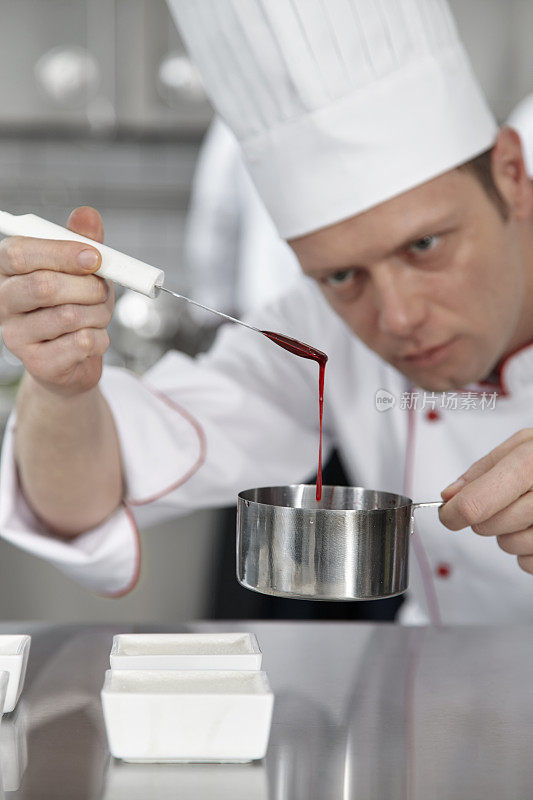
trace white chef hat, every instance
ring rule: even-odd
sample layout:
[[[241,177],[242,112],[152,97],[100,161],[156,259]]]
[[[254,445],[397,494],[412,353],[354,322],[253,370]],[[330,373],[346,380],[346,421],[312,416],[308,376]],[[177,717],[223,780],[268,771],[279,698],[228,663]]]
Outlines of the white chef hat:
[[[526,168],[530,178],[533,178],[533,93],[523,99],[514,109],[507,120],[507,124],[516,130],[520,135]]]
[[[430,179],[478,155],[493,144],[498,129],[473,74],[445,0],[205,0],[167,0],[184,40],[200,71],[212,103],[238,137],[251,175],[283,238],[296,237],[350,217]]]

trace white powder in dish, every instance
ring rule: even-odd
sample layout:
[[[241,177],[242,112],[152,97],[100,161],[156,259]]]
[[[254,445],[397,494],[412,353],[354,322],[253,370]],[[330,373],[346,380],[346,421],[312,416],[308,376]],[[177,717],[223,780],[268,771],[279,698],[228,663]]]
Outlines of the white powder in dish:
[[[249,635],[245,634],[218,634],[132,634],[122,635],[119,640],[117,654],[129,656],[158,655],[217,655],[250,654],[254,652]]]

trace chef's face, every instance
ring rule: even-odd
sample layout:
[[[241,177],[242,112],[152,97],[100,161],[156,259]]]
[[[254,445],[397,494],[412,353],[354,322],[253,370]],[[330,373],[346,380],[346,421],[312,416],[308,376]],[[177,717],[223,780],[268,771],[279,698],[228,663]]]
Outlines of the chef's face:
[[[513,130],[502,129],[492,153],[492,175],[507,208],[506,219],[471,170],[458,168],[354,217],[290,242],[306,274],[315,279],[332,307],[361,340],[421,388],[443,392],[488,377],[501,358],[533,337],[533,190],[525,172],[519,139]]]

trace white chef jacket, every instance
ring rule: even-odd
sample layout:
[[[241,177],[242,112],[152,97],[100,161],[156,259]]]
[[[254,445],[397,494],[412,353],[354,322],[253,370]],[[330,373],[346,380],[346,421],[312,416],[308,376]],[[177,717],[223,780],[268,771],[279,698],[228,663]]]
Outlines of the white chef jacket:
[[[5,539],[44,558],[92,590],[110,595],[122,595],[135,585],[140,569],[139,527],[203,507],[233,504],[239,491],[256,486],[298,483],[316,469],[318,436],[317,365],[278,348],[272,342],[241,327],[224,325],[211,352],[194,359],[173,350],[140,379],[122,368],[105,368],[100,386],[114,416],[122,451],[126,486],[125,503],[102,524],[69,542],[51,535],[33,514],[20,490],[13,455],[14,414],[10,420],[3,448],[0,487],[0,533]],[[359,341],[329,306],[314,283],[305,278],[273,305],[248,318],[257,327],[280,331],[316,346],[330,355],[326,373],[324,424],[325,455],[335,444],[354,485],[406,494],[417,501],[438,500],[441,489],[461,474],[471,463],[533,420],[533,344],[510,356],[502,366],[500,392],[493,409],[478,407],[438,408],[444,396],[436,394],[416,409],[405,408],[408,379]],[[478,536],[469,529],[455,533],[441,526],[435,508],[417,511],[417,529],[412,538],[409,599],[401,613],[406,622],[476,623],[533,620],[533,576],[520,570],[515,557],[501,551],[495,538]],[[385,412],[376,410],[376,391],[389,391],[397,402]],[[487,387],[473,386],[471,396],[480,399]]]

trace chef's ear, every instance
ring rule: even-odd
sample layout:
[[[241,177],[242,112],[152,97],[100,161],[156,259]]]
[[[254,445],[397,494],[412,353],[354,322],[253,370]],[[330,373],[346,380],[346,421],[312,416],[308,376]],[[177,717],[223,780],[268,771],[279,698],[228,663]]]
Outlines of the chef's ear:
[[[526,168],[520,136],[512,127],[504,126],[499,132],[491,153],[491,168],[493,181],[495,186],[508,209],[510,216],[520,219],[526,219],[533,215],[533,185]]]

